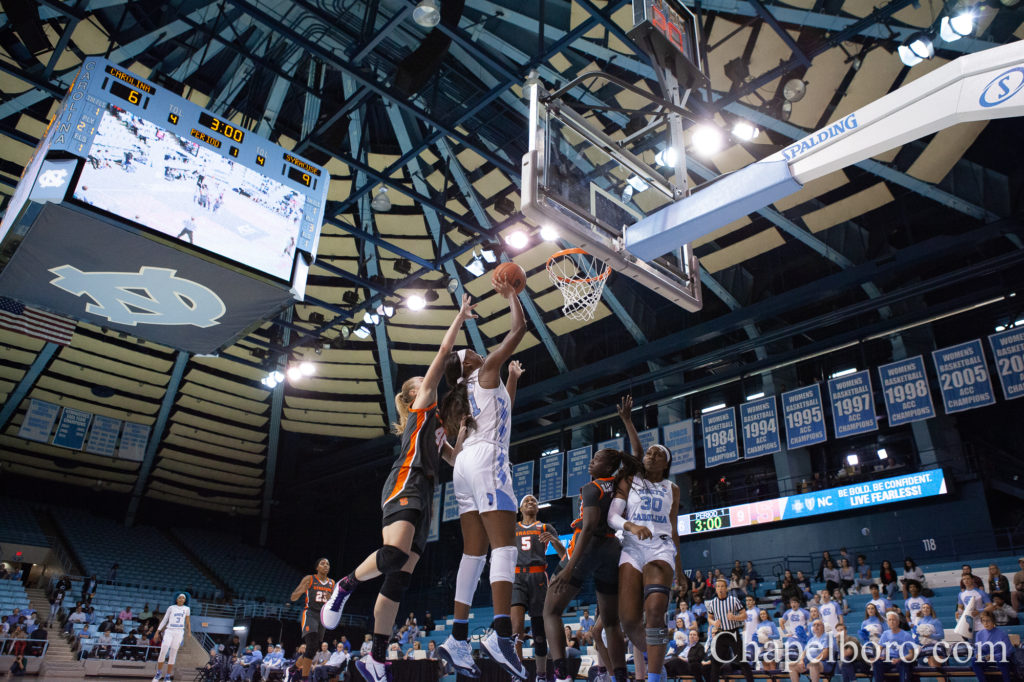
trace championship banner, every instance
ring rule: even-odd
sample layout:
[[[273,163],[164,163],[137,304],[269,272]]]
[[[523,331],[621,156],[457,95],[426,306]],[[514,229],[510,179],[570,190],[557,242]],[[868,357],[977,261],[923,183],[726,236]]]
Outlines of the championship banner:
[[[87,453],[113,457],[116,451],[117,440],[121,429],[122,421],[100,415],[95,415],[89,432],[88,441],[85,449]]]
[[[431,520],[427,543],[436,542],[439,538],[440,519],[441,505],[441,498],[442,488],[440,484],[436,484],[434,488],[432,503]]]
[[[533,460],[513,465],[512,466],[512,481],[517,505],[522,500],[524,496],[534,493],[534,468],[535,464]]]
[[[641,453],[638,453],[638,456],[642,456],[650,446],[659,443],[659,430],[657,427],[645,430],[638,433],[639,440],[641,445]]]
[[[819,384],[815,383],[809,386],[782,393],[782,406],[786,424],[787,449],[796,449],[827,441],[827,439],[822,402]]]
[[[862,370],[846,376],[830,379],[828,384],[835,436],[839,438],[871,432],[877,430],[877,422],[869,370]]]
[[[739,459],[739,451],[736,432],[736,425],[735,408],[731,407],[701,415],[702,433],[703,438],[705,467],[709,468],[723,464],[734,462]]]
[[[625,451],[625,439],[622,437],[617,437],[597,443],[595,452],[602,449],[612,449],[620,451]]]
[[[687,419],[682,421],[666,425],[662,429],[663,440],[662,444],[668,448],[672,456],[672,460],[670,468],[670,475],[680,474],[696,469],[696,463],[693,428],[693,420]]]
[[[150,432],[150,428],[148,425],[131,422],[125,422],[122,430],[121,441],[118,452],[118,458],[141,462],[144,458]]]
[[[444,490],[444,503],[442,519],[446,522],[455,520],[459,518],[458,509],[458,504],[455,497],[454,490],[454,483],[450,481],[445,483]]]
[[[540,457],[540,472],[538,486],[538,502],[543,502],[557,500],[563,498],[564,458],[562,452]]]
[[[767,396],[740,405],[740,415],[742,427],[744,457],[748,459],[771,454],[781,451],[781,444],[775,396]]]
[[[880,366],[878,368],[888,419],[889,426],[896,426],[932,418],[936,415],[929,388],[923,357],[920,355]]]
[[[590,445],[573,449],[567,452],[565,496],[570,498],[578,496],[581,487],[587,484],[591,479],[589,472],[589,464],[592,458],[592,449]]]
[[[1024,328],[1016,328],[988,336],[996,364],[996,367],[1004,396],[1008,400],[1024,396]]]
[[[53,445],[80,451],[84,446],[86,434],[93,415],[84,411],[65,407],[62,412],[53,441]]]
[[[994,404],[995,398],[980,340],[974,340],[932,352],[945,411],[949,414]]]
[[[18,437],[39,442],[49,443],[54,423],[60,411],[61,406],[35,399],[31,399],[22,423],[19,428]]]

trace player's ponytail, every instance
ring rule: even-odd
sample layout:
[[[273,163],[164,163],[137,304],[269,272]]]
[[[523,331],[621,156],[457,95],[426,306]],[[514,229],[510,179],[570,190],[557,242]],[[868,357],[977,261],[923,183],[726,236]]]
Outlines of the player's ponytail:
[[[403,435],[407,423],[410,410],[413,400],[411,393],[412,389],[417,386],[417,381],[422,377],[414,377],[405,381],[402,385],[401,392],[395,396],[395,404],[398,417],[398,421],[392,425],[393,432],[397,435]]]
[[[471,416],[468,393],[467,384],[463,379],[463,367],[462,362],[457,352],[451,352],[446,359],[444,370],[445,379],[450,389],[441,401],[439,411],[442,424],[450,438],[456,438],[463,418],[467,417],[467,429],[472,430],[476,425]]]
[[[617,487],[625,479],[636,476],[645,477],[646,473],[642,460],[633,454],[620,451],[621,465],[615,477],[615,486]]]

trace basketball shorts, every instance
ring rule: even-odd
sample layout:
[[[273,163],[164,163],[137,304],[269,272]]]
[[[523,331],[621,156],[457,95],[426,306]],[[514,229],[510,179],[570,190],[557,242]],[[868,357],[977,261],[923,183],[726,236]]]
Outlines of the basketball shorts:
[[[621,545],[615,537],[593,537],[579,559],[569,580],[570,584],[577,588],[581,587],[588,576],[593,575],[596,592],[607,595],[618,593],[618,567],[620,559]]]
[[[630,565],[642,574],[644,565],[657,561],[664,561],[674,572],[676,555],[676,549],[671,538],[652,538],[648,540],[638,540],[630,533],[625,536],[622,546],[622,552],[618,565]]]
[[[433,506],[434,485],[419,469],[410,469],[404,483],[396,490],[398,470],[393,468],[384,487],[382,495],[382,525],[386,526],[396,521],[407,521],[413,524],[415,531],[412,546],[413,551],[422,556],[430,532],[431,518]]]
[[[543,616],[543,607],[549,582],[545,571],[531,573],[527,572],[516,572],[512,590],[511,605],[524,607],[531,618]]]
[[[184,629],[174,629],[166,628],[162,639],[158,658],[158,662],[165,661],[172,666],[175,663],[178,650],[183,643],[184,633]]]
[[[304,609],[302,615],[300,624],[301,628],[301,636],[303,640],[307,645],[307,651],[309,651],[311,642],[315,644],[314,652],[319,650],[325,631],[319,619],[319,608],[312,609]]]
[[[454,490],[460,515],[471,512],[485,513],[492,511],[518,511],[518,506],[512,484],[511,471],[507,452],[500,445],[484,442],[478,442],[462,450],[456,458],[453,477]]]

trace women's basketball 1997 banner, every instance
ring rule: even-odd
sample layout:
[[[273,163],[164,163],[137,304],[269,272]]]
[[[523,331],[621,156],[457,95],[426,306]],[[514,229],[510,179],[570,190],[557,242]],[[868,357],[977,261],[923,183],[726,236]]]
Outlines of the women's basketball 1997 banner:
[[[828,384],[835,434],[837,438],[866,433],[877,430],[875,408],[869,370],[863,370],[858,372],[829,380]]]

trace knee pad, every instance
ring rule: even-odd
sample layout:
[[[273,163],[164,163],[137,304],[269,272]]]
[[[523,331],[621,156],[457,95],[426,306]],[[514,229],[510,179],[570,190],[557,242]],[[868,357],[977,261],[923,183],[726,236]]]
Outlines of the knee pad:
[[[535,653],[536,656],[545,656],[547,653],[546,632],[543,616],[531,616],[531,632],[533,637]]]
[[[667,627],[655,627],[653,628],[649,627],[645,629],[646,639],[647,646],[666,646],[669,640]]]
[[[379,571],[386,576],[391,573],[400,571],[409,558],[408,554],[397,547],[389,545],[385,545],[376,552],[376,564]]]
[[[670,589],[668,586],[659,584],[651,584],[644,587],[644,601],[652,594],[663,594],[669,597],[670,595]]]
[[[455,601],[463,604],[472,605],[473,595],[486,563],[486,557],[463,554],[460,563],[457,576],[455,595]]]
[[[404,571],[395,571],[385,575],[383,583],[380,589],[380,594],[385,597],[397,603],[400,603],[411,581],[412,574]]]
[[[542,657],[546,657],[548,653],[548,649],[546,639],[539,639],[535,634],[534,639],[534,655],[538,658]]]
[[[491,553],[490,582],[514,582],[515,566],[517,558],[517,548],[513,546],[506,546],[494,548]]]

